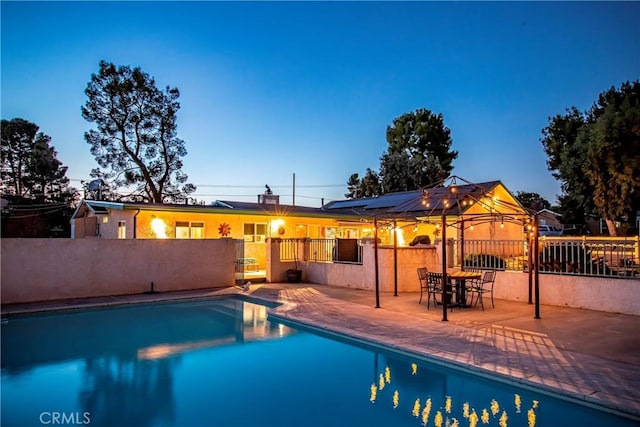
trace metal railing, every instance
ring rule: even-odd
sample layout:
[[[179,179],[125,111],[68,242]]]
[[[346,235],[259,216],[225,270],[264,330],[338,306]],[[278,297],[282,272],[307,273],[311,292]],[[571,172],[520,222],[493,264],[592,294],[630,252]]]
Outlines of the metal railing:
[[[639,240],[638,236],[622,238],[600,237],[546,237],[539,238],[539,271],[544,273],[609,277],[634,278],[640,277]],[[526,271],[528,267],[528,257],[529,249],[527,240],[464,240],[464,266],[487,269]]]
[[[539,243],[540,249],[540,271],[543,272],[560,274],[634,278],[640,276],[640,263],[638,249],[638,236],[629,238],[593,237],[570,238],[554,237],[541,237]]]
[[[363,245],[361,240],[357,239],[309,239],[307,259],[314,262],[352,263],[357,264],[362,264]]]
[[[309,244],[308,260],[315,262],[333,262],[334,258],[334,252],[336,249],[336,239],[310,239]]]
[[[279,254],[280,261],[295,261],[298,257],[298,251],[299,239],[293,238],[288,238],[286,239],[279,239],[279,248],[280,256]]]
[[[526,240],[464,240],[464,263],[465,267],[469,267],[485,269],[524,271],[527,265],[528,255],[528,246]]]
[[[304,259],[313,262],[342,263],[347,263],[362,264],[363,245],[361,240],[351,239],[279,239],[280,261],[294,261],[299,254],[298,250],[299,246],[304,243]],[[303,249],[301,247],[301,255]]]

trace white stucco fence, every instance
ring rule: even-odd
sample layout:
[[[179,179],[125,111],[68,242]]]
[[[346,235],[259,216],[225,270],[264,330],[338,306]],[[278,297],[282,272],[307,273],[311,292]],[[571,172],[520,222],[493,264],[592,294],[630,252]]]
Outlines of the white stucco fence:
[[[229,239],[179,240],[55,239],[1,239],[1,302],[4,304],[74,298],[135,294],[149,291],[152,281],[156,291],[174,291],[234,285],[236,246],[238,240]],[[540,274],[540,300],[542,304],[587,309],[640,316],[640,279],[624,279],[545,274]],[[312,283],[371,290],[375,290],[374,246],[372,242],[366,242],[363,248],[363,264],[329,263],[317,263],[301,259],[297,266],[303,270],[303,280]],[[439,272],[441,266],[438,248],[430,246],[419,248],[402,248],[397,251],[397,283],[399,292],[419,292],[416,269],[422,265]],[[495,298],[519,301],[528,301],[528,274],[507,271],[496,274]],[[378,253],[379,286],[382,292],[391,292],[395,289],[393,248],[381,247]],[[271,250],[267,250],[268,265],[267,280],[273,282],[285,281],[285,270],[294,266],[292,262],[280,263],[278,245],[271,245]]]
[[[640,316],[640,298],[637,294],[640,290],[640,279],[626,279],[593,277],[551,274],[539,274],[540,302],[547,305],[560,306],[634,315]],[[504,271],[497,273],[494,289],[494,298],[521,301],[528,301],[529,275],[525,273]]]
[[[541,304],[627,314],[640,316],[640,279],[605,278],[550,274],[539,274],[540,294]],[[361,265],[354,264],[301,262],[299,266],[303,271],[303,280],[314,283],[369,290],[375,290],[374,246],[372,241],[366,241],[363,247],[363,261]],[[398,249],[397,258],[397,286],[399,292],[419,292],[419,285],[416,268],[426,266],[432,271],[441,271],[441,247],[427,246],[426,247],[404,248]],[[529,273],[506,271],[499,271],[496,276],[494,291],[494,298],[517,301],[528,301],[529,289]],[[394,273],[393,248],[380,247],[378,253],[379,288],[381,292],[393,292],[395,284]],[[271,260],[275,271],[279,270],[275,252]],[[284,276],[275,275],[272,281],[284,281]],[[292,268],[289,263],[286,268]],[[285,269],[280,267],[281,273]]]
[[[73,298],[108,296],[142,293],[150,290],[153,281],[155,291],[175,291],[235,284],[235,247],[237,240],[229,239],[179,240],[55,239],[1,239],[1,295],[3,304]]]

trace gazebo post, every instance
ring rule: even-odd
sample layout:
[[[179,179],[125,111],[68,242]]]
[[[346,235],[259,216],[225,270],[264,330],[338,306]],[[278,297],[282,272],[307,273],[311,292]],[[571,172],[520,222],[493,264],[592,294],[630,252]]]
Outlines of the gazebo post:
[[[465,257],[464,246],[464,219],[461,215],[461,222],[460,220],[461,225],[460,230],[460,265],[462,271],[466,270],[465,269],[465,264],[464,259],[465,261],[464,255]]]
[[[528,252],[527,264],[528,278],[528,304],[533,304],[533,260],[532,255],[533,257],[533,241],[532,234],[529,228],[527,232]]]
[[[535,228],[534,237],[534,281],[535,303],[535,319],[540,319],[540,308],[539,277],[539,231],[538,222],[539,220],[537,212],[534,216],[534,224]]]
[[[446,268],[447,264],[446,253],[446,219],[444,205],[443,207],[441,218],[442,224],[442,276],[442,295],[443,317],[442,321],[448,321],[447,316],[447,301],[446,297],[447,279],[447,273]]]
[[[397,223],[394,219],[393,224],[394,229],[393,232],[394,256],[394,296],[398,297],[398,288],[397,265]]]
[[[377,217],[374,217],[374,255],[375,277],[375,285],[376,303],[375,308],[380,308],[379,287],[379,283],[378,260],[378,230]]]

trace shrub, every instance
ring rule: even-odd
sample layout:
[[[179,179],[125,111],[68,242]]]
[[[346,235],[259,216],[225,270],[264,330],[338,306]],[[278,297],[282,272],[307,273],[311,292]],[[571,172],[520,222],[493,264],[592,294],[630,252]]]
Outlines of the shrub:
[[[471,254],[466,256],[464,262],[465,267],[470,267],[484,269],[490,269],[503,270],[506,268],[507,262],[503,259],[497,256],[489,254]]]

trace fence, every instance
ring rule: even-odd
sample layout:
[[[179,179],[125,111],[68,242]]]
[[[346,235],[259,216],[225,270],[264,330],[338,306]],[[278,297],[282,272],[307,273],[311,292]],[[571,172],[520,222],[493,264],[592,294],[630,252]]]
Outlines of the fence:
[[[333,262],[334,258],[334,253],[336,246],[336,239],[310,239],[309,243],[309,247],[308,260],[315,262]]]
[[[0,242],[1,262],[1,298],[3,304],[71,298],[114,296],[154,291],[158,292],[187,290],[223,286],[232,286],[237,280],[234,266],[238,248],[238,240],[230,239],[23,239],[2,238]]]
[[[639,245],[638,236],[629,238],[594,237],[590,238],[584,237],[541,237],[539,241],[539,272],[546,273],[565,274],[608,277],[633,278],[640,275]],[[503,270],[526,271],[528,264],[528,255],[529,249],[527,240],[464,240],[464,266],[469,267]]]
[[[280,239],[279,241],[280,253],[279,257],[280,261],[296,261],[298,258],[298,246],[299,240],[294,238],[292,239]]]
[[[464,240],[464,263],[465,267],[470,267],[488,269],[524,271],[527,265],[528,253],[528,245],[526,240]]]
[[[638,236],[631,238],[577,238],[579,239],[545,237],[540,239],[540,271],[551,273],[581,275],[613,277],[623,277],[632,278],[640,275],[640,262],[638,256]]]
[[[315,262],[336,262],[362,264],[362,241],[358,239],[310,239],[280,239],[280,261],[294,261],[298,256],[298,248],[301,242],[304,246],[303,254],[305,260]]]

